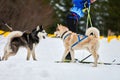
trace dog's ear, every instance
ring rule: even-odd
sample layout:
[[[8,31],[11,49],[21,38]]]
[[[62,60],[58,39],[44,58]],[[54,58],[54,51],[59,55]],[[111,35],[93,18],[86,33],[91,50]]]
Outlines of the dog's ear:
[[[62,24],[59,25],[62,26]]]
[[[36,29],[38,31],[40,28],[39,24]]]
[[[42,31],[43,30],[43,26],[42,25],[40,26],[38,25],[36,29],[38,32],[38,30]]]
[[[57,24],[57,28],[58,27],[61,25]]]
[[[40,27],[40,31],[42,31],[43,30],[43,26],[41,25]]]
[[[68,27],[66,30],[69,31]]]

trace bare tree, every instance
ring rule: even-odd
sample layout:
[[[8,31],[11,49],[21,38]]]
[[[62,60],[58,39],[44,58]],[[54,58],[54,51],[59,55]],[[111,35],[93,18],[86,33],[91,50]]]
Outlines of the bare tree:
[[[47,3],[43,2],[46,0],[0,0],[0,18],[2,19],[10,25],[13,29],[14,30],[19,30],[23,31],[26,30],[30,30],[34,28],[35,26],[39,25],[43,24],[42,25],[46,27],[50,26],[53,22],[52,15],[53,17],[53,11],[50,5],[49,6],[49,2]],[[0,22],[0,29],[5,29],[7,28],[3,27],[3,24],[2,26]]]

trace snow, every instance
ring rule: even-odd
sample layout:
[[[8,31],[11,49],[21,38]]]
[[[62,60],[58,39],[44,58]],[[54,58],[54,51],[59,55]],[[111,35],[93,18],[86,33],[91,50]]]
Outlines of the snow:
[[[108,65],[98,64],[98,67],[92,67],[93,64],[89,64],[73,63],[55,63],[55,61],[61,60],[64,50],[62,40],[55,38],[46,38],[48,39],[41,40],[39,44],[37,45],[36,49],[36,53],[37,61],[33,61],[32,59],[32,57],[30,61],[26,61],[26,56],[27,52],[25,48],[20,48],[16,56],[10,57],[8,61],[1,61],[0,64],[0,80],[120,80],[120,75],[119,77],[120,71],[120,65]],[[120,41],[119,41],[115,39],[108,43],[105,37],[104,39],[100,40],[100,48],[98,52],[99,52],[100,57],[99,62],[111,62],[114,60],[116,61],[113,63],[120,63],[120,55],[119,51],[120,47]],[[81,60],[82,59],[89,54],[87,51],[83,50],[79,51],[75,51],[76,54],[75,55],[76,58]],[[0,52],[1,50],[0,56],[2,56],[4,52],[4,47],[7,40],[7,38],[1,36],[0,39]],[[93,58],[91,57],[86,60],[87,61],[93,61]]]

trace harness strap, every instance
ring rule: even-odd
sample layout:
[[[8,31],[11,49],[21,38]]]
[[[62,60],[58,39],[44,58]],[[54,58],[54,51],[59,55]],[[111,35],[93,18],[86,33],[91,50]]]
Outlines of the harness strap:
[[[64,40],[72,33],[70,33],[66,35],[63,39]]]
[[[66,31],[62,34],[61,38],[64,40],[72,33],[66,34],[68,31]],[[65,34],[66,34],[66,35]],[[65,35],[65,36],[64,36]]]
[[[65,31],[62,35],[61,38],[63,38],[64,34],[68,32],[69,31]]]
[[[80,35],[78,35],[78,41],[74,43],[71,47],[72,48],[82,41],[88,37],[89,36],[85,36],[81,39],[80,40]]]

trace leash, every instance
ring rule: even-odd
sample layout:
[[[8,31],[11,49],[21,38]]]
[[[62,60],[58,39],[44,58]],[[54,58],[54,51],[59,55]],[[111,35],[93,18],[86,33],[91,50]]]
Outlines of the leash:
[[[90,4],[88,9],[87,7],[87,14],[88,12],[87,18],[86,29],[88,29],[88,25],[90,22],[90,26],[93,27],[92,20],[91,21],[90,10],[91,6]],[[87,56],[80,61],[81,62],[82,62],[91,56],[93,54],[91,54]]]
[[[90,26],[93,27],[93,26],[90,14],[90,8],[91,6],[89,4],[89,8],[86,9],[88,14],[87,17],[86,29],[88,29],[88,25],[90,22]],[[91,56],[93,54],[91,54],[87,56],[80,61],[81,62],[82,62]],[[84,6],[86,7],[85,4]]]
[[[87,14],[88,12],[87,18],[86,29],[88,29],[88,25],[90,22],[90,26],[93,27],[93,26],[90,14],[90,5],[88,9],[87,7]]]

